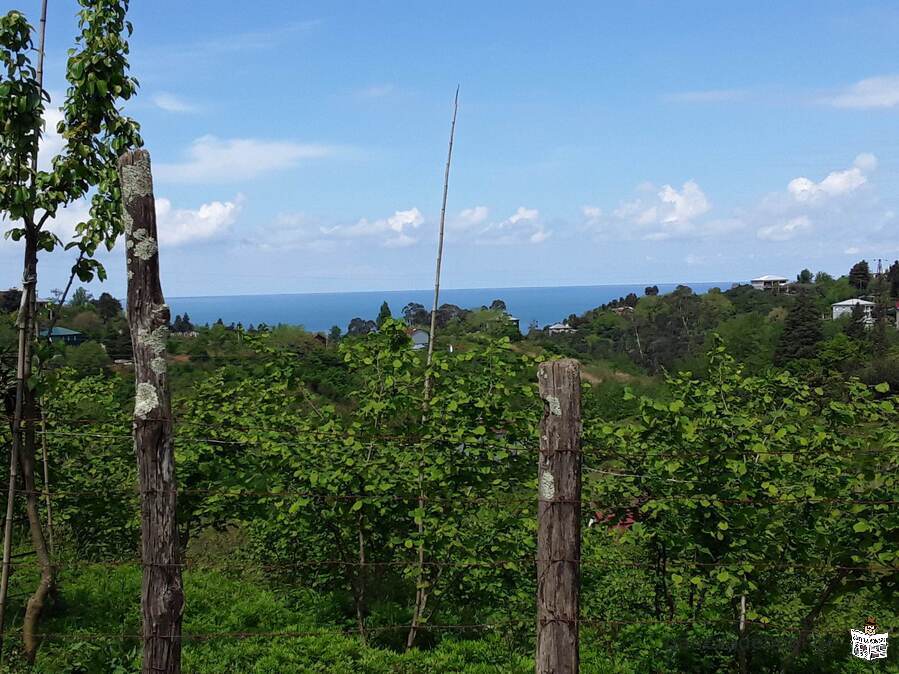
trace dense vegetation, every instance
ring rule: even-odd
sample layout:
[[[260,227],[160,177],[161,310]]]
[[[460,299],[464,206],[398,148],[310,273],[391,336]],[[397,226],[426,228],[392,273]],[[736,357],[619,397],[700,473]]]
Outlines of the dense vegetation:
[[[471,310],[445,308],[435,356],[433,398],[424,406],[424,355],[410,344],[409,325],[427,322],[429,312],[412,306],[400,322],[383,309],[372,331],[321,338],[294,327],[194,326],[187,316],[176,317],[168,344],[176,429],[180,538],[187,557],[185,634],[224,636],[186,641],[184,671],[199,672],[524,672],[532,669],[537,421],[543,409],[534,392],[534,365],[554,353],[576,355],[584,364],[585,522],[583,542],[583,670],[587,672],[770,671],[868,671],[849,657],[847,630],[874,614],[885,630],[897,624],[899,430],[895,400],[896,334],[879,308],[867,329],[856,315],[836,321],[821,319],[831,302],[866,294],[886,305],[888,279],[832,279],[820,274],[790,293],[771,294],[743,287],[698,296],[685,287],[671,294],[630,297],[568,320],[578,332],[552,336],[538,330],[510,335],[502,304]],[[80,347],[54,344],[39,384],[49,456],[58,587],[41,629],[51,636],[38,652],[36,672],[135,671],[139,625],[138,509],[129,423],[133,391],[128,332],[119,304],[106,294],[95,300],[79,289],[65,307],[51,307],[60,323],[89,337]],[[37,575],[25,556],[13,575],[13,606],[17,611]],[[0,352],[11,353],[13,313],[1,313]],[[405,648],[414,611],[426,618],[411,650]],[[25,520],[17,520],[17,550],[28,550]],[[2,356],[0,370],[8,384],[11,360]],[[15,663],[16,638],[5,644]]]

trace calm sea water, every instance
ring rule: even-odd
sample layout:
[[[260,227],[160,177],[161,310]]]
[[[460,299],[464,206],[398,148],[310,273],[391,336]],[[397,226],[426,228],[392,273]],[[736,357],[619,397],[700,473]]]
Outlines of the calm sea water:
[[[241,323],[246,327],[263,323],[270,325],[285,324],[301,325],[311,331],[325,331],[337,324],[343,331],[353,317],[375,320],[382,302],[386,300],[395,316],[399,317],[406,303],[417,302],[430,309],[433,299],[433,290],[397,291],[186,297],[169,298],[172,315],[187,313],[195,325],[210,324],[221,318],[226,324]],[[642,295],[646,284],[626,285],[573,286],[555,287],[454,289],[441,290],[440,301],[466,308],[473,308],[488,305],[495,299],[502,299],[513,316],[519,318],[522,330],[526,330],[531,321],[536,321],[539,327],[562,320],[573,314],[579,314],[632,292]],[[732,282],[687,284],[697,293],[705,292],[712,287],[729,288]],[[661,292],[671,292],[677,284],[658,284]]]

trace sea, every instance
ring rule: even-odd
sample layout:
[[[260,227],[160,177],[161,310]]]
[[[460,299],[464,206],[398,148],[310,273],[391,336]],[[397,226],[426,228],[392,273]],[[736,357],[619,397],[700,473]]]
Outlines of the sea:
[[[186,313],[194,325],[212,324],[220,318],[225,324],[240,323],[245,327],[262,323],[272,326],[280,324],[299,325],[312,332],[325,331],[336,325],[344,330],[354,317],[375,320],[382,302],[387,301],[394,316],[401,317],[402,308],[412,301],[430,309],[433,302],[433,290],[418,290],[311,293],[186,297],[168,298],[172,316]],[[540,327],[563,320],[572,314],[579,314],[630,293],[642,295],[647,284],[620,285],[449,289],[440,289],[440,303],[454,304],[466,309],[488,306],[496,299],[504,300],[509,313],[520,320],[520,326],[523,332],[534,322]],[[734,282],[683,283],[698,293],[704,293],[714,287],[729,289]],[[661,293],[672,292],[679,284],[656,284]]]

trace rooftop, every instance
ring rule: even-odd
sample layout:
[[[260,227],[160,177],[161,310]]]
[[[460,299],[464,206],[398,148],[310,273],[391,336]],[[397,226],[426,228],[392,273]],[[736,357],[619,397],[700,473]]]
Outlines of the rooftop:
[[[838,302],[833,304],[834,307],[841,306],[853,306],[857,305],[866,306],[875,306],[875,303],[871,301],[855,298]]]
[[[54,327],[52,330],[52,336],[67,336],[80,335],[83,334],[77,331],[62,327]],[[47,336],[48,330],[45,329],[40,331],[40,336]]]

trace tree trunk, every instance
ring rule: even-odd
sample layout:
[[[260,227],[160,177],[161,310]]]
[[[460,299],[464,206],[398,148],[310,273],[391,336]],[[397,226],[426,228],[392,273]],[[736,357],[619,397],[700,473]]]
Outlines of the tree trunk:
[[[32,223],[26,223],[25,249],[23,279],[23,290],[17,318],[18,342],[15,404],[11,428],[12,439],[10,455],[10,471],[8,488],[6,517],[4,529],[3,561],[2,574],[0,578],[0,636],[5,626],[5,614],[11,565],[12,532],[15,508],[15,494],[22,454],[26,450],[24,446],[25,415],[34,407],[29,402],[33,397],[27,386],[27,381],[31,375],[31,352],[34,322],[33,310],[35,305],[37,269],[37,243],[36,234]],[[0,653],[2,653],[2,637],[0,637]],[[33,485],[33,470],[30,477]]]
[[[184,602],[176,514],[176,486],[171,408],[167,377],[166,344],[170,314],[164,299],[160,283],[156,219],[149,154],[143,150],[135,150],[120,156],[118,168],[122,192],[128,276],[127,308],[134,354],[136,388],[133,427],[141,500],[141,537],[143,572],[142,592],[143,674],[178,674],[181,669],[181,627]]]
[[[840,569],[837,573],[827,584],[815,604],[801,621],[798,635],[793,645],[787,663],[788,667],[800,655],[807,645],[811,633],[817,620],[848,574],[848,570]]]
[[[358,630],[363,643],[367,643],[367,637],[365,627],[366,598],[365,594],[367,579],[366,554],[364,531],[364,519],[361,510],[357,512],[358,569],[355,575],[355,595],[354,599],[357,621]]]
[[[33,392],[26,391],[26,415],[29,420],[24,431],[24,445],[20,457],[23,484],[26,496],[26,508],[31,540],[40,569],[40,579],[37,587],[27,603],[23,624],[23,643],[25,657],[30,664],[34,662],[40,642],[37,633],[38,622],[44,607],[55,586],[55,569],[52,564],[44,534],[39,509],[39,497],[35,482],[35,426],[38,412]]]

